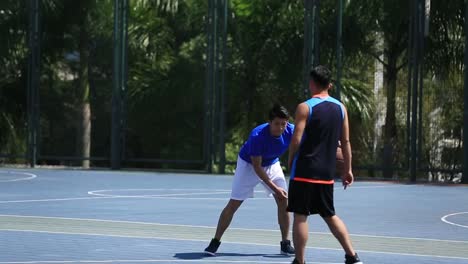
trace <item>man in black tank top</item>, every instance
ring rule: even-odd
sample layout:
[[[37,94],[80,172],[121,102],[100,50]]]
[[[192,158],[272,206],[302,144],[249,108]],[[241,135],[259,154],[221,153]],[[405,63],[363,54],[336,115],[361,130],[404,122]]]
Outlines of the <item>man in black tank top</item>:
[[[345,189],[353,183],[353,176],[351,162],[351,146],[349,140],[349,129],[347,112],[343,104],[331,97],[328,92],[331,87],[331,73],[325,66],[318,66],[310,72],[310,85],[311,99],[298,105],[296,112],[295,129],[289,150],[289,166],[291,170],[289,193],[288,211],[294,213],[293,234],[293,239],[296,250],[296,257],[293,263],[305,264],[305,249],[308,237],[308,231],[307,216],[318,213],[324,220],[345,251],[345,264],[362,264],[352,246],[346,226],[339,217],[335,215],[333,196],[334,180],[336,164],[336,154],[339,140],[341,144],[344,159],[344,169],[341,177]]]

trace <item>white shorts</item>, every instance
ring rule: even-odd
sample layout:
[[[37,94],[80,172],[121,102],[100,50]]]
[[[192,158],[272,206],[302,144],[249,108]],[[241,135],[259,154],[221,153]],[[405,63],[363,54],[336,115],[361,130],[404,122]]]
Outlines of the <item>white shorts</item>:
[[[236,200],[243,201],[249,198],[254,198],[254,190],[256,186],[260,183],[265,187],[265,190],[268,196],[272,196],[273,192],[259,177],[254,170],[253,165],[243,160],[242,158],[238,157],[237,161],[237,165],[232,185],[231,199]],[[288,191],[285,177],[279,161],[274,164],[269,166],[263,167],[266,173],[273,183],[286,191]]]

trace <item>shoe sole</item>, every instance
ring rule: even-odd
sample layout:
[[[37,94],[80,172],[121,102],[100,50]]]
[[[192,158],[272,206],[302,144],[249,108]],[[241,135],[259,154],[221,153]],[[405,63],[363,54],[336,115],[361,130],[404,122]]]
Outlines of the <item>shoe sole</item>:
[[[216,256],[216,253],[211,252],[207,251],[204,251],[204,253],[209,255],[212,256]]]
[[[280,251],[281,256],[282,255],[289,256],[295,256],[295,253],[291,253],[293,254],[282,251]]]

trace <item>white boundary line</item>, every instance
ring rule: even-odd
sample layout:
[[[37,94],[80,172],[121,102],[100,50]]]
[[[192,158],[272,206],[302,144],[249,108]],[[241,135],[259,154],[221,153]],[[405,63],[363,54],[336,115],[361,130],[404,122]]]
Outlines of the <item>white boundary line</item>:
[[[455,223],[448,220],[446,219],[452,216],[466,214],[468,214],[468,212],[458,212],[456,213],[448,214],[442,217],[441,220],[442,221],[447,224],[464,228],[468,228],[468,225],[464,225]]]
[[[91,195],[103,197],[117,197],[121,198],[125,197],[134,198],[146,198],[167,197],[178,196],[201,195],[208,195],[223,194],[230,193],[230,190],[200,189],[162,189],[113,189],[103,190],[89,191],[88,194]],[[125,191],[129,192],[136,191],[211,191],[209,192],[181,193],[177,193],[150,195],[122,195],[104,194],[111,192],[120,192]]]
[[[83,200],[102,199],[117,198],[121,198],[119,197],[76,197],[74,198],[56,198],[46,199],[26,200],[10,200],[0,201],[0,204],[16,203],[20,203],[39,202],[45,202],[64,201]]]
[[[81,200],[87,200],[107,198],[107,199],[118,198],[147,198],[156,199],[179,200],[202,200],[223,201],[227,201],[230,197],[222,197],[224,198],[216,197],[174,197],[172,196],[196,195],[201,193],[183,194],[175,194],[153,195],[135,195],[131,196],[127,195],[108,195],[98,194],[97,192],[113,191],[122,190],[153,190],[180,191],[187,190],[197,191],[212,190],[210,189],[117,189],[113,190],[109,189],[110,190],[101,190],[89,191],[88,194],[94,197],[82,197],[60,198],[42,199],[20,200],[8,200],[0,201],[0,204],[17,203],[42,202],[66,201]],[[353,189],[382,188],[387,187],[393,187],[393,185],[386,186],[361,186],[353,187]],[[213,192],[208,194],[218,194],[229,193],[231,190],[223,189],[212,189]],[[250,198],[247,200],[272,200],[272,197],[255,197],[254,198]],[[254,191],[257,193],[266,193],[263,191]],[[341,187],[335,187],[335,189],[341,189]]]
[[[185,197],[170,197],[170,195],[181,195],[179,196],[188,195],[194,195],[198,194],[200,195],[203,193],[197,193],[175,194],[153,195],[141,195],[133,196],[111,195],[105,195],[95,194],[91,191],[87,193],[94,196],[63,198],[37,199],[25,200],[8,200],[0,201],[0,204],[18,203],[41,202],[67,201],[82,200],[104,199],[127,198],[151,198],[158,199],[156,198],[163,199],[189,199],[194,200],[198,199],[219,200],[227,201],[229,198],[217,198],[189,197],[183,198]],[[222,194],[229,193],[226,191],[221,192],[217,192],[205,193],[208,194]],[[252,198],[255,199],[271,199],[269,198]],[[188,190],[186,189],[171,189],[174,190]],[[163,190],[172,190],[170,189],[160,189]]]
[[[196,197],[177,197],[159,196],[161,197],[153,196],[122,196],[115,195],[111,196],[101,196],[83,197],[61,198],[42,199],[22,200],[8,200],[0,201],[0,204],[19,203],[42,202],[66,201],[82,200],[105,199],[129,199],[133,198],[146,199],[157,199],[180,200],[203,200],[224,201],[228,201],[230,197],[222,198]],[[260,198],[251,198],[248,200],[270,200],[273,198],[264,198],[258,197]]]
[[[0,180],[0,183],[9,182],[26,181],[31,180],[37,177],[37,175],[30,173],[23,172],[9,171],[0,171],[0,175],[3,174],[11,174],[24,175],[28,177],[14,179],[8,180]]]
[[[199,195],[204,195],[230,193],[232,190],[224,189],[168,189],[158,188],[156,189],[111,189],[95,190],[87,192],[90,195],[99,196],[113,198],[153,198],[173,200],[217,200],[224,201],[229,198],[209,197],[178,197],[176,196]],[[184,191],[213,191],[210,193],[192,193],[172,194],[150,195],[122,195],[102,194],[105,193],[123,191],[129,191],[127,192],[138,191]],[[375,186],[358,186],[352,188],[354,189],[369,189],[378,188],[395,187],[398,185],[379,185]],[[248,199],[255,200],[271,200],[272,197],[256,197]],[[336,187],[333,189],[337,190],[342,189],[342,187]],[[255,191],[255,193],[264,193],[264,191]]]
[[[87,194],[101,197],[116,198],[152,198],[156,199],[185,200],[219,200],[226,201],[230,198],[226,197],[225,198],[215,197],[177,197],[175,196],[206,195],[227,194],[231,193],[231,190],[223,189],[168,189],[159,188],[155,189],[107,189],[101,190],[89,191]],[[129,192],[136,191],[211,191],[200,193],[201,192],[187,193],[170,194],[148,195],[121,195],[105,194],[103,193],[116,192],[120,191],[125,191]],[[249,198],[257,200],[261,199],[267,199],[271,200],[273,198],[257,198]],[[264,191],[255,191],[255,193],[264,193]]]
[[[104,192],[127,191],[131,191],[129,192],[136,191],[202,191],[225,192],[229,192],[232,190],[230,189],[222,189],[200,188],[183,188],[185,189],[177,188],[178,189],[170,188],[132,188],[128,189],[105,189],[89,191],[88,194],[100,196],[100,195],[105,196],[105,194],[100,194]],[[348,188],[359,189],[368,189],[376,188],[399,187],[406,187],[411,185],[377,185],[375,186],[352,186]],[[333,189],[341,189],[344,187],[336,187]],[[258,192],[264,192],[262,191],[255,191]]]
[[[152,226],[162,226],[183,227],[187,227],[207,229],[214,229],[217,227],[198,225],[169,224],[163,223],[140,222],[136,221],[113,220],[82,218],[53,217],[43,216],[9,215],[4,214],[0,214],[0,218],[3,217],[33,218],[44,219],[52,219],[78,221],[101,222],[115,223],[130,224],[136,224]],[[361,235],[363,234],[351,234],[349,235],[359,237],[382,238],[409,240],[431,241],[438,242],[443,242],[464,243],[468,244],[468,241],[448,240],[421,238],[402,237],[392,236]],[[277,230],[268,229],[242,228],[230,227],[229,230],[249,231],[272,232],[280,232]],[[309,232],[309,234],[319,234],[332,235],[331,233],[321,232]]]
[[[95,236],[110,237],[129,238],[150,239],[165,240],[180,241],[203,242],[208,242],[207,240],[195,239],[180,239],[161,237],[148,237],[125,235],[127,236],[121,235],[99,234],[87,233],[59,232],[44,231],[28,230],[2,229],[1,229],[0,231],[21,232],[43,233],[50,234],[80,235],[85,236]],[[437,255],[428,255],[407,253],[385,252],[379,251],[363,250],[359,250],[359,252],[363,252],[377,254],[408,256],[417,257],[432,258],[453,259],[468,260],[468,258],[464,257],[441,256]],[[270,244],[254,243],[236,242],[224,241],[225,244],[253,245],[256,246],[266,246],[277,247],[277,245]],[[340,251],[340,253],[343,249],[339,248],[311,247],[306,248],[313,249],[325,250]],[[1,264],[6,264],[4,263],[0,263]]]

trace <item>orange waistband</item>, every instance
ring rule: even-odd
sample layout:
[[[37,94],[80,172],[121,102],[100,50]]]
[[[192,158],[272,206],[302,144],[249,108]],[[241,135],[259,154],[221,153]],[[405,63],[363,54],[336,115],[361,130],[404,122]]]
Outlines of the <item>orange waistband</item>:
[[[312,183],[321,184],[334,184],[334,180],[323,180],[311,179],[296,177],[294,177],[293,180],[296,181]]]

